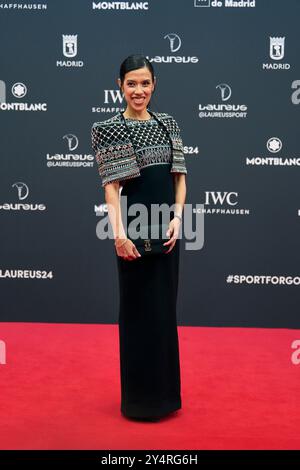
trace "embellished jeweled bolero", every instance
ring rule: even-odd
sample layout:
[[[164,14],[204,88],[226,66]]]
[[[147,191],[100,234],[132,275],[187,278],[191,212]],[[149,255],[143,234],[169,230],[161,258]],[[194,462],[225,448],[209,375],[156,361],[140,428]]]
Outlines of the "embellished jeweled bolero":
[[[141,151],[135,152],[136,145],[133,146],[127,129],[119,113],[104,121],[94,123],[91,130],[92,147],[94,151],[99,173],[101,177],[103,187],[109,183],[128,179],[140,176],[141,169],[153,164],[158,164],[171,163],[170,170],[171,173],[187,173],[186,164],[183,149],[183,143],[180,133],[180,129],[175,119],[169,114],[150,111],[163,125],[158,127],[152,135],[152,142],[156,140],[164,142],[168,140],[169,144],[162,144],[161,146],[151,145],[143,149],[143,134],[151,131],[150,126],[154,123],[155,117],[148,121],[129,119],[126,122],[131,132],[135,132],[134,136],[138,134],[135,130],[135,125],[141,126],[140,140],[137,144]],[[160,137],[160,132],[165,132],[164,138]]]

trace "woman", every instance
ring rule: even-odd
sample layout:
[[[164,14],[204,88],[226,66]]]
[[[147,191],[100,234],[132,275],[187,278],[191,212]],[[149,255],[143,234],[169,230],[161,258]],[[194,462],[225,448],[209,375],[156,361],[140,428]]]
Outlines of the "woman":
[[[125,111],[92,126],[92,143],[104,189],[108,212],[114,235],[120,294],[119,323],[120,367],[121,377],[121,413],[128,418],[156,421],[181,407],[181,392],[179,350],[176,317],[176,308],[180,247],[178,238],[186,194],[185,174],[187,173],[180,130],[174,118],[169,114],[150,111],[149,104],[156,82],[152,64],[143,55],[130,55],[121,64],[118,84],[127,103]],[[143,204],[150,213],[152,204],[168,204],[169,210],[168,239],[165,243],[166,252],[147,256],[141,256],[134,242],[126,236],[127,228],[133,217],[126,212],[127,226],[124,220],[121,201],[123,196],[127,196],[127,208],[136,203]]]

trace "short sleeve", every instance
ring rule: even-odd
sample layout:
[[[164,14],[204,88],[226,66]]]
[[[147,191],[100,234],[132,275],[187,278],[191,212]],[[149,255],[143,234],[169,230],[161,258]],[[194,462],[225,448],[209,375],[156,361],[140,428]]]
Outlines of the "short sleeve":
[[[185,160],[183,143],[181,135],[181,131],[178,124],[176,120],[171,116],[172,120],[171,120],[173,135],[173,161],[172,165],[171,172],[175,173],[182,173],[187,174],[186,160]]]
[[[140,176],[140,173],[131,143],[126,139],[121,126],[115,123],[106,124],[104,123],[94,123],[91,129],[91,139],[92,147],[94,152],[99,174],[102,180],[102,187],[103,187],[112,182],[118,182],[135,177]]]

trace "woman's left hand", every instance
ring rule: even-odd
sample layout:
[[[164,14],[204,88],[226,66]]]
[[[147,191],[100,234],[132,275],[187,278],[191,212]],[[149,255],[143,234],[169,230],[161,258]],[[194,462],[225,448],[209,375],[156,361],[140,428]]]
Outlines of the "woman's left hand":
[[[174,217],[169,223],[169,227],[167,232],[167,236],[171,236],[169,237],[171,238],[162,245],[166,246],[170,245],[170,248],[165,252],[166,254],[170,252],[173,248],[174,247],[179,234],[180,226],[181,222],[179,218],[178,217]]]

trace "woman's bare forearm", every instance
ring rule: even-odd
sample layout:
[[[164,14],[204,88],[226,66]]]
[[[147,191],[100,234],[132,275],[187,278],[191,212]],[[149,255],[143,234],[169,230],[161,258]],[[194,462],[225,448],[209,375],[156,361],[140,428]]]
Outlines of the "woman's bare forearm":
[[[184,173],[174,173],[175,195],[175,213],[181,216],[182,216],[182,214],[186,198],[186,177]]]
[[[122,220],[120,200],[119,183],[110,183],[105,186],[105,199],[108,209],[108,213],[114,236],[115,240],[117,237],[122,238],[126,238],[126,236]]]

